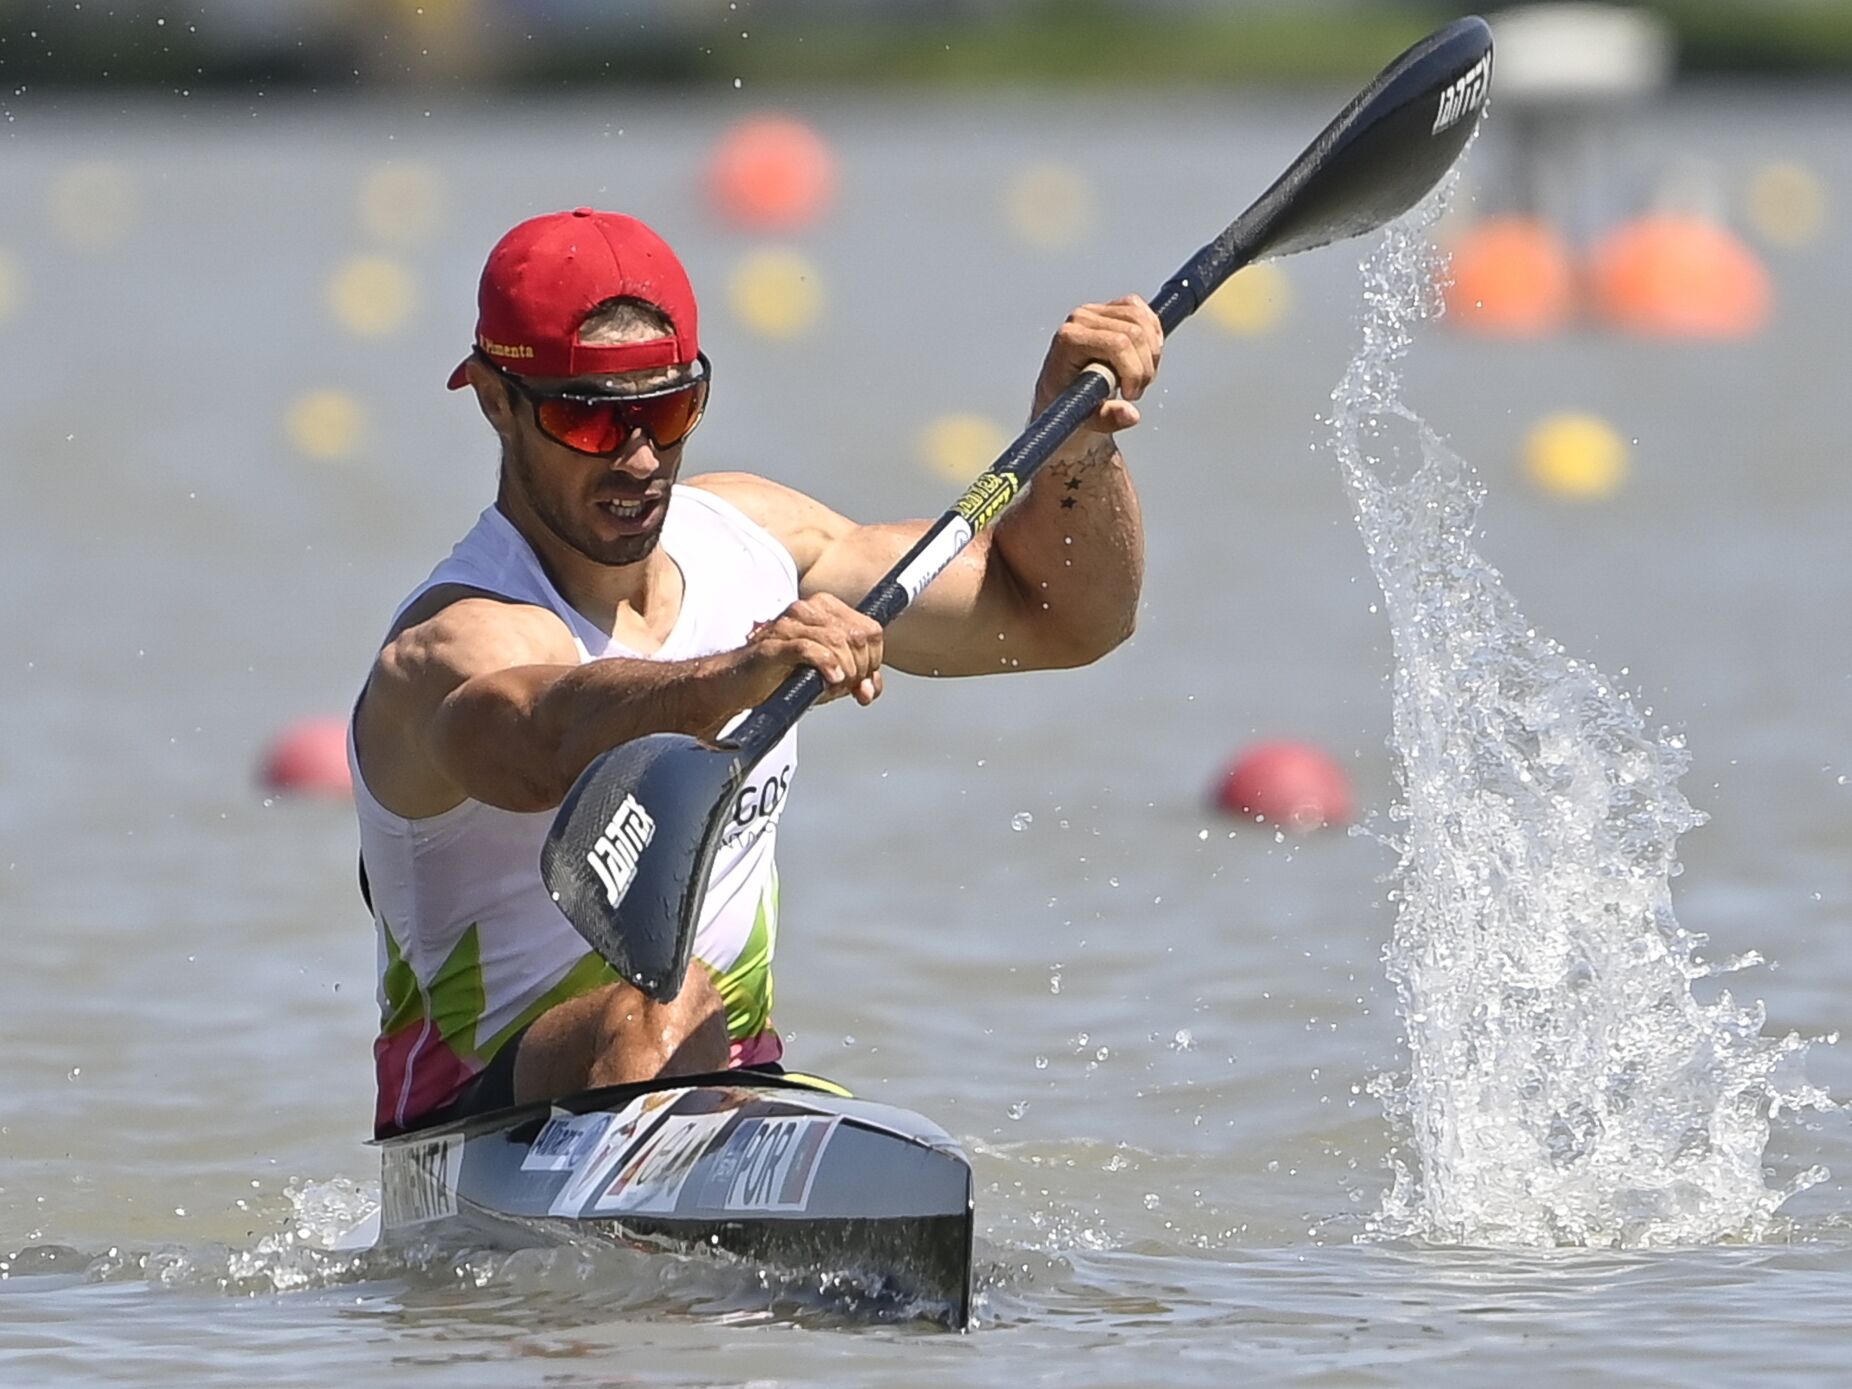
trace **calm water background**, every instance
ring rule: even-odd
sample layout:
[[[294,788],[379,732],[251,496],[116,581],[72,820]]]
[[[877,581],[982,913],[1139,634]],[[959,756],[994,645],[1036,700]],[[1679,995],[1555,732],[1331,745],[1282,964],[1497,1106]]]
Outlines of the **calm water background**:
[[[725,308],[724,282],[753,241],[712,221],[697,195],[701,158],[745,97],[689,103],[98,106],[46,95],[14,108],[0,234],[21,288],[0,380],[0,913],[9,1080],[0,1097],[0,1256],[25,1251],[0,1287],[0,1382],[24,1384],[1224,1384],[1231,1372],[1304,1383],[1483,1382],[1523,1358],[1530,1378],[1838,1380],[1852,1261],[1852,1118],[1778,1124],[1768,1161],[1781,1174],[1822,1160],[1834,1176],[1792,1202],[1775,1241],[1662,1251],[1513,1252],[1353,1242],[1381,1198],[1395,1136],[1362,1086],[1399,1063],[1397,1017],[1382,973],[1388,852],[1365,836],[1285,840],[1204,809],[1216,764],[1253,736],[1305,736],[1341,754],[1374,815],[1390,800],[1386,624],[1317,418],[1353,349],[1358,247],[1291,262],[1294,314],[1266,339],[1186,328],[1129,449],[1146,499],[1151,566],[1141,629],[1129,647],[1088,671],[942,684],[897,678],[871,712],[831,706],[807,722],[800,792],[787,818],[779,1015],[795,1060],[937,1119],[967,1144],[978,1170],[982,1327],[967,1338],[841,1326],[784,1290],[774,1320],[750,1275],[487,1259],[426,1269],[372,1264],[309,1250],[371,1194],[372,934],[352,887],[352,814],[341,805],[265,801],[252,769],[277,728],[349,702],[389,611],[488,500],[495,459],[486,426],[441,381],[467,342],[482,254],[518,216],[586,201],[644,212],[682,247],[704,296],[719,390],[688,466],[763,470],[865,518],[937,513],[953,490],[916,461],[917,431],[953,410],[1018,419],[1049,332],[1079,299],[1149,291],[1262,189],[1344,97],[1047,103],[821,100],[805,107],[841,156],[840,205],[796,245],[818,266],[828,303],[817,332],[791,345],[752,339]],[[1682,843],[1681,923],[1776,963],[1729,982],[1767,1000],[1770,1029],[1826,1035],[1852,1021],[1852,587],[1843,326],[1852,310],[1852,97],[1691,93],[1644,120],[1614,160],[1617,176],[1700,153],[1729,192],[1763,159],[1805,158],[1837,192],[1841,220],[1809,250],[1770,254],[1780,305],[1772,331],[1738,347],[1642,345],[1587,333],[1517,348],[1430,330],[1409,363],[1409,399],[1488,479],[1483,546],[1537,626],[1624,680],[1691,739],[1687,793],[1713,820]],[[322,309],[324,278],[367,243],[353,211],[360,179],[387,160],[429,163],[451,190],[442,232],[407,254],[422,306],[399,337],[351,338]],[[1530,492],[1513,462],[1529,423],[1560,407],[1596,409],[1638,442],[1631,483],[1609,503],[1578,508]],[[1100,198],[1093,230],[1070,250],[1032,253],[1006,227],[1002,190],[1047,159],[1085,166]],[[44,212],[59,173],[97,158],[131,169],[141,205],[133,235],[102,251],[66,245]],[[303,389],[353,391],[370,415],[370,442],[348,463],[307,462],[286,445],[280,419]],[[1852,1047],[1815,1046],[1808,1074],[1841,1098],[1852,1093]],[[1472,157],[1487,179],[1505,152],[1495,123]]]

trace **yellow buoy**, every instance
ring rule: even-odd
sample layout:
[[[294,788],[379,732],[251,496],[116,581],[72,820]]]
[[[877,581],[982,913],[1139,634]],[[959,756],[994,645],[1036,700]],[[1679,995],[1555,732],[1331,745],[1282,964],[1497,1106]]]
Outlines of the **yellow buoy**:
[[[1004,205],[1008,224],[1023,241],[1041,250],[1058,250],[1080,241],[1090,229],[1094,213],[1094,196],[1090,184],[1079,171],[1062,164],[1035,165],[1017,176],[1006,190]]]
[[[1233,335],[1254,336],[1268,333],[1284,318],[1291,305],[1290,284],[1284,271],[1269,262],[1245,267],[1223,284],[1203,306],[1203,312],[1216,326]]]
[[[993,462],[1014,436],[992,420],[977,414],[959,413],[941,417],[931,422],[921,433],[918,443],[919,457],[934,473],[950,482],[966,483]]]
[[[1766,242],[1785,249],[1795,249],[1815,241],[1824,229],[1828,212],[1828,198],[1823,180],[1802,164],[1788,162],[1769,164],[1755,171],[1747,192],[1747,209],[1752,226]]]
[[[394,162],[377,165],[363,178],[358,195],[358,217],[364,231],[380,242],[403,247],[425,242],[442,226],[447,200],[444,182],[436,170],[426,165]]]
[[[49,209],[53,225],[66,240],[84,249],[101,250],[116,244],[128,235],[139,217],[140,201],[133,177],[123,166],[105,162],[84,162],[71,167],[58,176],[51,189]]]
[[[20,297],[20,278],[14,258],[5,249],[0,249],[0,321],[10,317],[17,307]]]
[[[1532,483],[1553,496],[1575,500],[1593,500],[1610,496],[1623,482],[1629,465],[1630,445],[1608,422],[1592,414],[1568,412],[1547,417],[1532,428],[1523,445],[1523,469]]]
[[[326,303],[337,322],[349,332],[362,336],[382,336],[399,330],[416,304],[412,277],[398,262],[382,256],[354,256],[338,266],[328,281],[325,292]]]
[[[284,419],[285,432],[292,446],[304,456],[321,461],[334,461],[350,457],[360,445],[366,430],[365,412],[359,402],[348,393],[334,389],[316,389],[301,395],[291,405]]]
[[[750,330],[766,337],[786,339],[801,335],[811,327],[821,310],[823,297],[819,273],[809,261],[794,251],[768,248],[751,252],[735,267],[729,286],[731,307],[738,318]]]

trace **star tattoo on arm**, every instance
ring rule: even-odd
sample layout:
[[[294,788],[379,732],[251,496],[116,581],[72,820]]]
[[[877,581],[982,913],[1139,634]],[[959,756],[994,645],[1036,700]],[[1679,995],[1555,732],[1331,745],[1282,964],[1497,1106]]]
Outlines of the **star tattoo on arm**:
[[[1078,505],[1077,499],[1073,494],[1084,490],[1084,474],[1094,468],[1109,463],[1117,454],[1116,444],[1108,437],[1093,442],[1082,457],[1061,460],[1048,468],[1050,480],[1059,479],[1065,492],[1058,501],[1061,509],[1072,509]]]

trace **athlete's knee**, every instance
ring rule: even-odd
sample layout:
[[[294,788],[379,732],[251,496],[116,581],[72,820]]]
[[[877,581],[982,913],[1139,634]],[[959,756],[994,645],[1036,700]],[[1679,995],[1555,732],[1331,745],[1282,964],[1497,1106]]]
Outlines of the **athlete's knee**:
[[[647,1055],[665,1061],[682,1048],[690,1039],[712,1031],[717,1023],[724,1038],[724,1003],[706,967],[694,961],[677,996],[668,1001],[655,1000],[626,982],[607,986],[602,992],[598,1051],[607,1054],[623,1052],[636,1056]]]

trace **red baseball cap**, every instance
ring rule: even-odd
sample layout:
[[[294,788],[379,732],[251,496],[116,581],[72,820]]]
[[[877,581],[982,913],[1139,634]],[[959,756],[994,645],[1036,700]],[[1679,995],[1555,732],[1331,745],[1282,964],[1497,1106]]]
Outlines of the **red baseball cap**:
[[[476,347],[502,368],[527,376],[553,379],[693,364],[698,354],[696,299],[684,268],[668,244],[643,222],[624,215],[584,207],[528,219],[507,232],[491,251],[480,279]],[[580,325],[595,306],[619,297],[637,298],[658,308],[672,324],[670,336],[619,345],[594,346],[579,342]],[[448,385],[455,390],[467,383],[466,361],[452,373]]]

